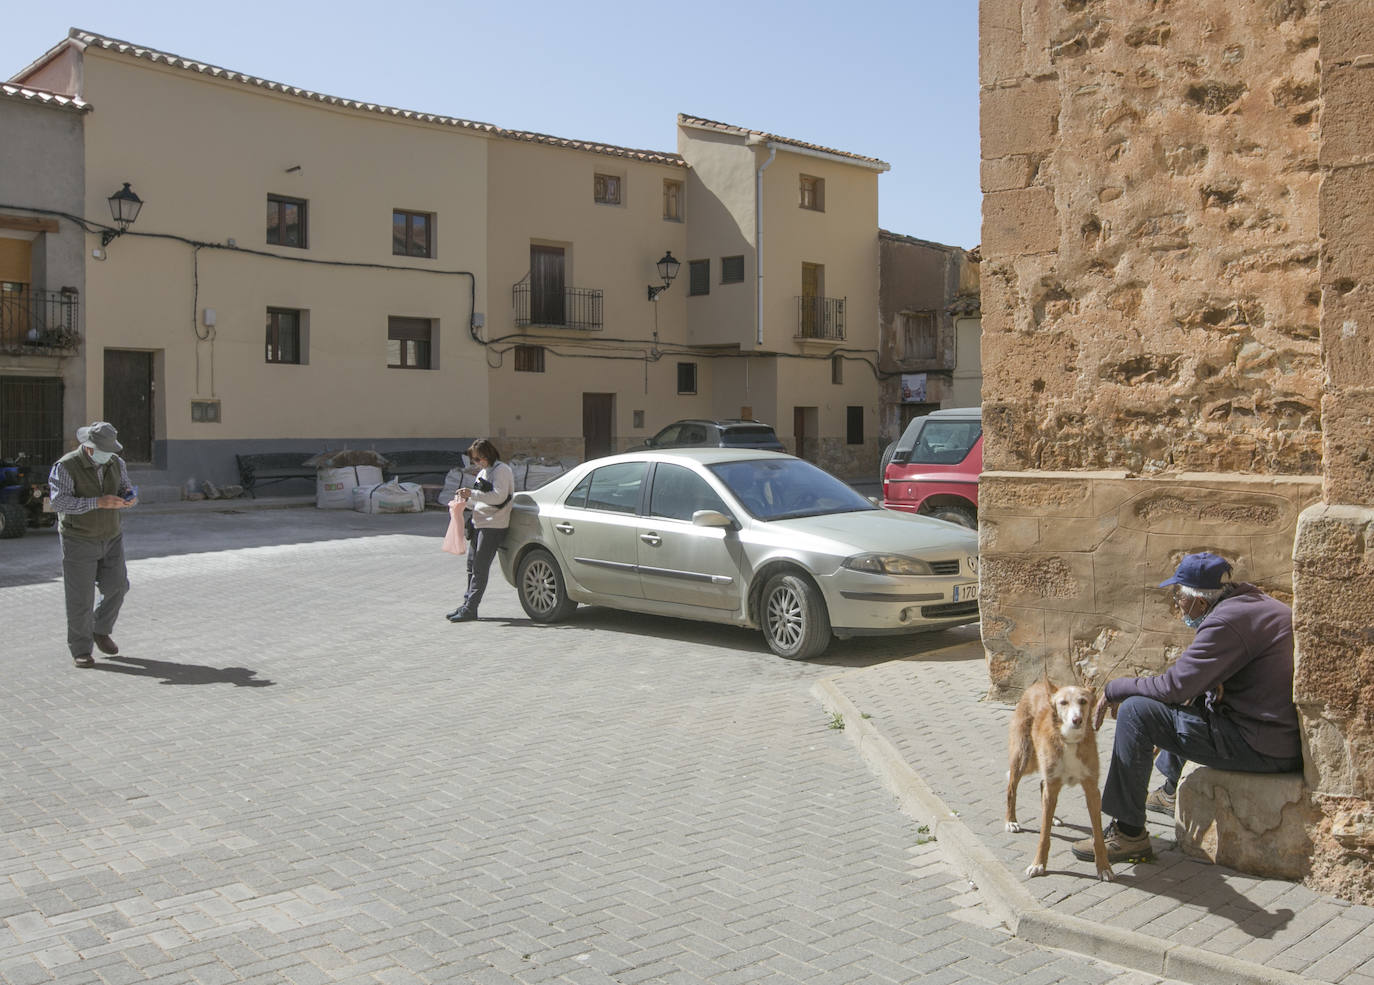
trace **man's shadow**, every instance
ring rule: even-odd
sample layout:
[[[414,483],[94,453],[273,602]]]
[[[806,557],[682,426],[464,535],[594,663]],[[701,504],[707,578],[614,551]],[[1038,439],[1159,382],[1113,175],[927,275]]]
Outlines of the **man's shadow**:
[[[274,686],[274,681],[256,678],[256,671],[240,667],[219,668],[129,657],[120,655],[111,657],[96,664],[94,669],[123,674],[161,678],[159,683],[170,685],[193,685],[227,683],[239,687],[259,687]]]

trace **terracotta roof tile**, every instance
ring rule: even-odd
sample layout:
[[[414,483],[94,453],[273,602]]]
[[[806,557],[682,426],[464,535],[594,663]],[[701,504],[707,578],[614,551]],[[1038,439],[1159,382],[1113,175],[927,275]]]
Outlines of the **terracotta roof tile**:
[[[0,83],[0,96],[81,112],[90,111],[91,105],[83,100],[57,93],[11,83]]]
[[[885,170],[889,169],[890,165],[880,159],[869,157],[761,131],[753,130],[685,114],[678,114],[679,125],[703,129],[713,130],[785,144],[846,158]]]
[[[685,166],[685,161],[675,153],[644,150],[503,128],[496,125],[437,114],[426,113],[329,95],[269,80],[74,28],[68,36],[79,43],[173,67],[321,103],[408,120],[475,131],[497,137],[518,140],[655,163]]]

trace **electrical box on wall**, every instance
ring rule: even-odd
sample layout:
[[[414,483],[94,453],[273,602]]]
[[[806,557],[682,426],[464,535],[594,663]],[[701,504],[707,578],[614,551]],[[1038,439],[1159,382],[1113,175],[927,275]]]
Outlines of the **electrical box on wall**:
[[[192,400],[191,405],[191,419],[193,423],[221,423],[221,401],[216,400]]]
[[[214,327],[216,323],[216,309],[207,307],[203,311],[203,324],[207,327]]]

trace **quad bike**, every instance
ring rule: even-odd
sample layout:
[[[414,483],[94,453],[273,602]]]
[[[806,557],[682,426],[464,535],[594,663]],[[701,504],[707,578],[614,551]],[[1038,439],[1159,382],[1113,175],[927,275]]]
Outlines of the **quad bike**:
[[[46,471],[32,467],[24,453],[20,453],[14,460],[0,459],[0,539],[22,538],[28,527],[45,527],[57,523],[57,514],[52,510]]]

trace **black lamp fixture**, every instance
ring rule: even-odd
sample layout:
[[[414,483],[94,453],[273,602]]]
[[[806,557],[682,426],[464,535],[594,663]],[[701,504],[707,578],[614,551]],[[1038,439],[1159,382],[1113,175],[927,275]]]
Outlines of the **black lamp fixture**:
[[[107,246],[114,239],[123,234],[136,219],[141,209],[143,202],[131,188],[129,182],[123,182],[123,188],[109,197],[108,201],[117,230],[106,230],[102,233],[101,246]]]
[[[658,295],[667,289],[678,274],[681,265],[679,260],[673,258],[670,251],[666,251],[664,256],[656,264],[659,275],[663,282],[662,286],[648,285],[648,301],[655,301]]]

